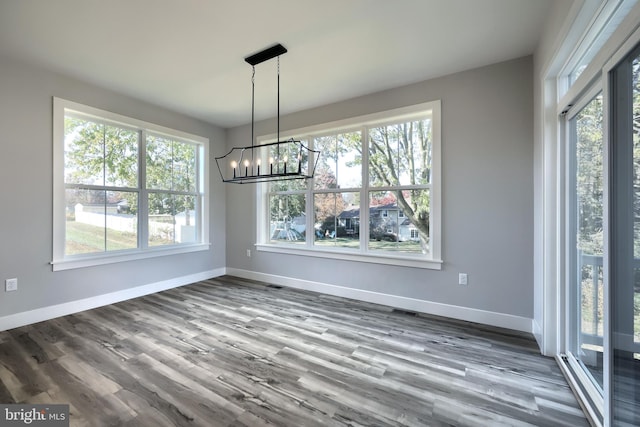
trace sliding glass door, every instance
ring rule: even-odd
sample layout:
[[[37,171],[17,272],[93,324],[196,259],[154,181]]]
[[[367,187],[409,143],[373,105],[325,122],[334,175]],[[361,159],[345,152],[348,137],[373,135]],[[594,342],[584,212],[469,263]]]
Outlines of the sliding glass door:
[[[604,296],[603,256],[604,252],[603,216],[604,172],[603,101],[602,93],[592,92],[577,103],[567,116],[569,149],[568,157],[570,173],[568,179],[568,258],[567,312],[569,317],[567,335],[569,364],[583,385],[585,395],[595,407],[601,407],[603,400],[603,377]],[[603,413],[596,414],[601,418]]]
[[[566,245],[567,258],[565,297],[566,329],[566,366],[579,388],[579,394],[596,424],[606,426],[640,426],[640,46],[621,55],[621,59],[603,70],[603,81],[598,81],[568,109],[563,121],[567,130]]]
[[[640,425],[640,81],[640,48],[636,48],[611,71],[611,153],[610,252],[610,304],[612,365],[611,386],[612,393],[611,412],[613,425]]]

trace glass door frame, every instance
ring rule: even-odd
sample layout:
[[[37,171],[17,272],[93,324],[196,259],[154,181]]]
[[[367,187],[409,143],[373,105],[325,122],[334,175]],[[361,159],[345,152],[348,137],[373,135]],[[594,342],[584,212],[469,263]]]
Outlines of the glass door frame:
[[[603,68],[603,76],[607,76],[604,87],[606,96],[611,100],[611,105],[605,112],[607,142],[605,164],[607,221],[605,244],[606,256],[605,261],[606,273],[609,280],[605,292],[607,304],[605,329],[606,333],[605,370],[605,426],[615,425],[616,411],[614,395],[616,374],[615,353],[620,347],[619,319],[613,317],[619,313],[615,305],[618,297],[627,295],[616,293],[620,273],[624,273],[625,267],[633,269],[635,262],[633,247],[633,231],[631,235],[631,242],[627,242],[627,236],[624,229],[619,233],[618,223],[628,221],[628,212],[619,212],[625,203],[623,190],[633,191],[633,186],[629,189],[625,180],[633,176],[633,165],[628,171],[620,167],[619,162],[624,159],[624,153],[620,151],[620,143],[625,148],[633,149],[633,130],[625,122],[630,116],[623,116],[624,112],[633,114],[633,99],[629,100],[627,91],[633,90],[630,81],[618,81],[619,77],[631,79],[630,69],[623,72],[621,77],[618,69],[622,63],[631,58],[640,56],[640,25],[616,51]],[[632,334],[631,343],[624,344],[624,350],[640,354],[640,343],[636,343]],[[631,260],[629,254],[620,250],[624,243],[631,243]],[[619,91],[621,83],[625,85],[621,94]],[[628,100],[630,105],[622,106]],[[624,145],[630,142],[631,148]],[[634,397],[638,399],[638,391]],[[628,289],[619,289],[623,292]]]
[[[604,145],[603,164],[603,235],[609,236],[610,173],[611,169],[609,148],[611,90],[609,76],[612,69],[633,50],[640,41],[640,0],[586,0],[581,4],[571,8],[563,24],[555,27],[559,32],[557,40],[543,40],[540,49],[538,86],[533,87],[539,97],[535,130],[537,178],[536,208],[541,215],[533,228],[537,229],[534,261],[538,275],[534,278],[534,334],[543,354],[555,357],[564,375],[581,402],[586,413],[593,425],[612,426],[614,421],[612,375],[613,361],[608,350],[612,348],[611,299],[609,292],[610,265],[610,241],[605,237],[603,259],[604,305],[603,362],[603,403],[596,405],[601,409],[591,409],[579,384],[584,380],[578,377],[582,369],[566,354],[575,335],[568,332],[569,295],[567,286],[570,267],[568,252],[571,241],[566,237],[572,230],[567,218],[569,180],[567,127],[566,114],[593,86],[599,86],[603,95],[603,139]],[[570,78],[579,62],[585,67],[577,79]],[[595,47],[591,42],[600,37],[602,42]],[[584,57],[583,52],[593,47],[593,53]],[[596,416],[597,411],[604,414],[602,418]]]
[[[614,127],[616,126],[613,73],[620,63],[634,53],[640,53],[640,23],[623,41],[610,50],[608,59],[601,62],[599,73],[572,98],[564,97],[558,105],[560,137],[562,144],[558,163],[562,171],[559,196],[561,201],[558,206],[562,221],[562,238],[559,244],[560,257],[563,261],[559,293],[561,312],[558,334],[561,354],[558,360],[568,377],[572,376],[570,383],[581,400],[595,425],[602,426],[613,426],[615,421],[614,388],[614,332],[615,296],[612,292],[612,286],[615,250],[615,231],[612,226],[615,222],[613,207],[615,200],[614,177],[615,173],[612,145],[615,136]],[[572,318],[576,313],[577,308],[574,304],[579,303],[577,291],[571,288],[578,262],[575,250],[576,243],[575,236],[570,235],[575,232],[576,218],[572,218],[576,205],[575,180],[576,165],[572,160],[571,121],[601,90],[603,99],[603,265],[603,382],[602,393],[594,385],[581,363],[572,353],[576,347],[577,336],[580,332],[579,327]]]
[[[602,127],[603,151],[603,233],[606,233],[607,209],[606,205],[607,189],[606,166],[607,158],[606,113],[608,105],[601,79],[597,79],[561,113],[560,126],[564,142],[563,156],[564,170],[564,188],[565,200],[562,206],[564,213],[564,240],[562,244],[564,256],[563,293],[563,346],[564,360],[578,382],[579,388],[575,390],[582,400],[590,403],[590,416],[601,423],[604,419],[605,413],[604,407],[606,391],[599,386],[578,355],[581,339],[581,293],[575,285],[581,264],[577,252],[577,209],[578,197],[576,189],[577,181],[576,177],[577,165],[575,149],[577,145],[577,139],[573,131],[575,126],[573,121],[601,92],[603,105],[603,123]],[[606,293],[607,271],[603,271],[603,285]],[[606,320],[607,310],[604,310],[604,321],[603,332],[606,337]],[[603,270],[606,263],[604,257],[607,253],[606,242],[603,252]],[[603,370],[605,370],[604,350],[605,346],[603,335]],[[603,384],[607,384],[604,377]]]

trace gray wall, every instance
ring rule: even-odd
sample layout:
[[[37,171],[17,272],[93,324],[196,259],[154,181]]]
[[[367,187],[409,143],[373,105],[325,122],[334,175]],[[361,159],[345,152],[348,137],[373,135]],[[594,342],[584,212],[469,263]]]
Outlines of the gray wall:
[[[74,79],[0,57],[0,285],[6,278],[19,277],[19,291],[10,293],[0,292],[0,317],[225,267],[294,278],[524,317],[533,318],[533,215],[532,58],[526,57],[281,117],[283,131],[433,100],[442,99],[442,209],[443,225],[442,254],[445,262],[441,271],[396,267],[253,251],[251,259],[244,254],[255,244],[255,186],[223,186],[211,160],[211,251],[56,272],[49,265],[52,255],[52,95],[209,138],[211,142],[210,159],[225,152],[227,147],[250,144],[250,126],[243,126],[225,131],[204,123]],[[274,133],[274,120],[257,123],[257,135]],[[469,287],[457,285],[458,272],[469,273]]]
[[[281,129],[286,130],[397,108],[438,99],[442,100],[442,250],[444,265],[441,271],[397,267],[254,251],[251,258],[246,257],[246,249],[252,249],[255,242],[255,186],[233,186],[227,189],[227,267],[305,280],[517,316],[531,319],[533,315],[533,103],[532,57],[518,59],[435,79],[281,117]],[[244,126],[227,130],[227,147],[248,145],[250,141],[250,126]],[[257,135],[274,133],[275,125],[273,120],[256,124]],[[469,285],[465,287],[457,284],[458,272],[469,273]]]
[[[110,293],[126,289],[225,267],[225,189],[214,172],[215,163],[211,161],[211,240],[213,244],[209,251],[57,272],[53,272],[50,263],[52,255],[52,97],[56,96],[120,114],[209,138],[211,158],[224,152],[225,135],[223,130],[193,119],[48,71],[2,57],[0,61],[0,286],[0,318],[35,309]],[[19,291],[4,293],[4,279],[19,278]]]

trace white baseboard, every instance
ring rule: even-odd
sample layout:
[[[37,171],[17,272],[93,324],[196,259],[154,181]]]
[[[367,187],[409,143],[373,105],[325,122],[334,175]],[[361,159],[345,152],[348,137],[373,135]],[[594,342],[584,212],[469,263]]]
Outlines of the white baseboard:
[[[306,290],[364,301],[422,313],[446,317],[514,330],[531,333],[533,332],[533,320],[529,318],[453,305],[439,303],[393,295],[309,281],[233,268],[227,268],[225,273],[238,277],[266,282],[288,287]]]
[[[248,279],[263,281],[283,286],[360,300],[412,311],[440,316],[531,333],[537,331],[533,320],[528,318],[458,306],[339,286],[316,282],[231,268],[221,268],[180,277],[84,299],[0,317],[0,331],[27,325],[83,311],[174,288],[226,274]]]
[[[0,331],[6,330],[39,322],[111,304],[146,295],[182,286],[214,277],[218,277],[225,274],[225,268],[211,270],[202,272],[123,290],[84,299],[41,308],[2,317],[0,317]]]

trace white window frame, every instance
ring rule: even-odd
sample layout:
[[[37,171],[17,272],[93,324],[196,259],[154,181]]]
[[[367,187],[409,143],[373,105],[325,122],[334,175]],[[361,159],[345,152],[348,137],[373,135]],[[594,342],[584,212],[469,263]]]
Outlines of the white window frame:
[[[170,255],[209,250],[209,173],[208,160],[209,140],[200,136],[168,128],[53,96],[53,254],[51,263],[54,271],[58,271]],[[65,112],[77,114],[97,121],[135,129],[140,132],[143,147],[146,133],[163,136],[184,142],[193,143],[200,147],[196,160],[200,172],[197,181],[197,191],[201,202],[196,204],[198,216],[196,243],[188,243],[150,247],[143,243],[146,238],[145,234],[148,211],[140,201],[140,212],[138,218],[138,247],[133,249],[76,255],[65,255],[66,223],[65,208],[64,131]],[[143,180],[144,171],[140,171],[139,184],[139,200],[146,192]]]
[[[420,104],[308,127],[280,133],[280,139],[284,140],[293,137],[304,140],[307,135],[312,136],[329,133],[351,132],[358,127],[370,127],[420,119],[430,116],[432,121],[432,150],[431,181],[429,186],[430,198],[430,254],[401,254],[388,252],[367,250],[366,245],[358,250],[339,248],[315,247],[310,239],[303,245],[269,243],[269,224],[268,183],[259,184],[256,189],[257,222],[256,231],[256,250],[261,251],[333,259],[440,270],[443,262],[441,256],[441,101],[437,100]],[[368,199],[368,192],[381,190],[375,187],[369,187],[368,179],[364,179],[360,191],[367,197],[360,196],[362,201]],[[275,134],[257,137],[257,144],[264,144],[277,138]],[[362,221],[368,221],[368,209],[364,209]],[[366,178],[366,169],[362,174]]]
[[[582,28],[583,32],[576,38],[575,45],[572,51],[566,54],[567,58],[558,74],[557,80],[558,106],[565,106],[580,96],[585,87],[591,86],[600,77],[603,63],[607,61],[610,51],[607,45],[611,45],[610,40],[617,38],[611,36],[619,28],[624,31],[628,21],[624,22],[626,18],[631,12],[639,0],[586,0],[580,14],[576,18],[576,27]],[[575,80],[574,75],[580,68],[584,68]]]

